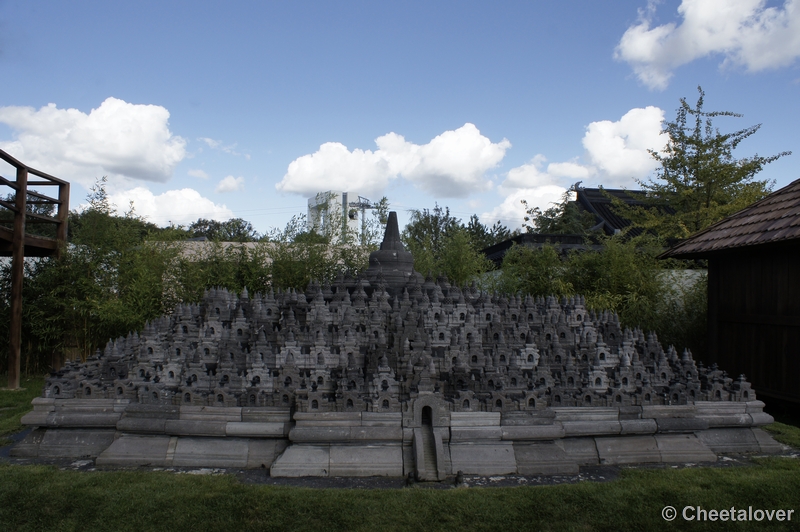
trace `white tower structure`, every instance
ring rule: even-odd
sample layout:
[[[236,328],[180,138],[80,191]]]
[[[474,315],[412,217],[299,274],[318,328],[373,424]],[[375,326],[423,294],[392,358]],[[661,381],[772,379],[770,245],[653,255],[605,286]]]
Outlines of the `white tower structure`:
[[[313,197],[308,199],[308,212],[307,217],[309,228],[313,228],[316,232],[322,234],[330,230],[330,223],[341,223],[341,234],[346,231],[362,235],[366,230],[366,210],[375,208],[369,199],[352,192],[333,191],[319,192]]]

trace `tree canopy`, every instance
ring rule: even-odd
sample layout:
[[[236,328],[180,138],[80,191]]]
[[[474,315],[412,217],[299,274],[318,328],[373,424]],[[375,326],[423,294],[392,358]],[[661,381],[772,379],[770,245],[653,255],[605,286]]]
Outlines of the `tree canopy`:
[[[441,207],[436,203],[434,209],[412,210],[409,223],[405,227],[402,236],[404,244],[414,257],[416,270],[424,274],[431,273],[435,275],[443,273],[456,284],[464,284],[479,277],[493,267],[492,263],[481,253],[482,249],[507,239],[515,234],[498,221],[490,227],[481,223],[476,215],[472,215],[467,225],[450,214],[449,207]]]
[[[667,137],[664,151],[650,150],[651,154],[660,164],[654,179],[638,182],[645,194],[645,201],[652,208],[628,206],[619,201],[614,202],[616,212],[633,222],[632,227],[641,227],[663,238],[685,238],[760,199],[770,192],[773,184],[766,180],[756,180],[755,176],[768,164],[792,152],[785,151],[771,156],[734,157],[734,152],[741,142],[753,135],[760,129],[761,124],[722,134],[713,124],[713,119],[721,117],[742,118],[741,114],[728,111],[704,111],[705,93],[698,86],[699,98],[693,107],[682,97],[674,120],[665,123],[663,134]]]

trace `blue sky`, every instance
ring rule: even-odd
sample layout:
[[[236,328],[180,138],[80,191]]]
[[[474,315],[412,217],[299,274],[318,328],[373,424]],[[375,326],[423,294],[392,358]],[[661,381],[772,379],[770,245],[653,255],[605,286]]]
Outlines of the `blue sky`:
[[[759,177],[776,180],[776,189],[799,178],[800,136],[800,0],[777,1],[743,0],[512,2],[429,1],[421,2],[115,2],[0,1],[0,147],[33,167],[72,181],[72,206],[81,204],[95,179],[107,174],[112,198],[122,209],[133,199],[136,211],[157,224],[186,223],[198,218],[246,218],[260,231],[285,224],[292,215],[305,213],[307,197],[328,189],[360,192],[374,201],[385,195],[404,222],[407,210],[446,205],[463,220],[475,212],[486,223],[522,224],[521,198],[544,208],[574,182],[636,189],[636,180],[650,177],[655,167],[646,150],[659,148],[661,120],[673,118],[681,96],[694,103],[698,84],[706,91],[706,109],[738,111],[744,119],[721,118],[715,123],[723,132],[761,123],[763,128],[740,146],[738,156],[796,152],[768,166]]]

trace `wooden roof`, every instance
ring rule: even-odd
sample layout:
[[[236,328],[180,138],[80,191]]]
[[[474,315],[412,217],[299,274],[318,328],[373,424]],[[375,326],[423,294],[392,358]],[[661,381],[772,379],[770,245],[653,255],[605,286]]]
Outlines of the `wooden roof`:
[[[787,242],[794,240],[800,242],[800,178],[787,186],[776,191],[764,198],[695,234],[661,255],[659,258],[685,258],[702,257],[716,252],[759,245]]]

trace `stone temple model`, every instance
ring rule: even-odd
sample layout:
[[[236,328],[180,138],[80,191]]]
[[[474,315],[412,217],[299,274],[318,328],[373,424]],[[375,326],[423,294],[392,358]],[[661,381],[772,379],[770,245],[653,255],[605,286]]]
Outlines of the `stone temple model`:
[[[307,290],[238,296],[225,290],[209,290],[200,304],[179,305],[172,314],[148,323],[142,331],[113,341],[85,363],[70,363],[47,379],[44,392],[22,423],[36,427],[11,453],[27,457],[93,457],[98,465],[269,468],[272,476],[414,476],[423,480],[441,480],[458,472],[483,475],[575,473],[581,465],[715,461],[718,453],[777,452],[781,447],[758,427],[773,422],[743,376],[732,378],[716,367],[697,365],[688,350],[664,349],[654,333],[623,329],[614,313],[587,311],[582,297],[563,299],[489,295],[471,287],[452,287],[445,278],[425,279],[413,269],[413,257],[401,244],[396,214],[391,212],[381,248],[370,255],[369,267],[359,278],[341,277],[332,285],[309,284]]]

